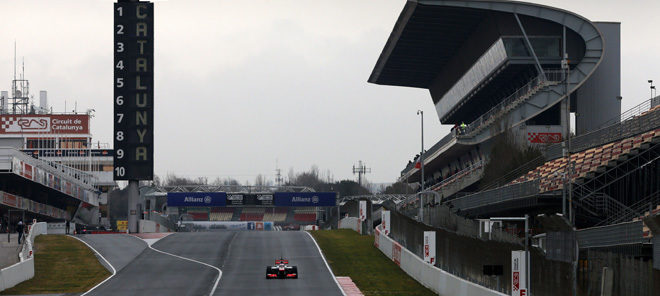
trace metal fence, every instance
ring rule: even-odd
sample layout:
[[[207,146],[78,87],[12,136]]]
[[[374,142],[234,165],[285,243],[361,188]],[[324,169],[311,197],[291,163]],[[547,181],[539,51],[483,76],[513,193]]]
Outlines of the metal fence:
[[[649,112],[652,107],[652,101],[648,100],[620,114],[621,116],[607,122],[605,127],[598,129],[576,137],[571,138],[571,153],[575,153],[581,151],[640,134],[660,127],[660,110],[656,110]],[[545,156],[547,160],[552,160],[563,156],[562,142],[552,145],[548,146],[545,152]]]
[[[448,201],[453,207],[462,211],[466,210],[490,205],[503,202],[536,195],[540,193],[539,186],[539,179],[509,185],[490,190],[478,192],[467,196]]]
[[[585,248],[606,247],[630,244],[641,244],[643,241],[643,221],[632,221],[634,222],[629,222],[605,226],[583,229],[576,232],[579,248],[583,249]]]
[[[503,115],[514,109],[518,105],[531,97],[537,92],[546,87],[558,84],[563,80],[562,73],[552,70],[547,70],[545,74],[542,74],[536,77],[515,92],[504,99],[498,104],[472,122],[464,129],[460,131],[459,137],[472,137],[480,131],[494,122]]]

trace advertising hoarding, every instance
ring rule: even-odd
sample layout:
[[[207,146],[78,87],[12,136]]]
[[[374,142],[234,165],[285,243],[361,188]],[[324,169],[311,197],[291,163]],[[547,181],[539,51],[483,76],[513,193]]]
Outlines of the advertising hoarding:
[[[0,117],[0,135],[27,134],[66,134],[89,135],[89,115],[83,115],[48,114],[42,115],[35,115],[4,115]]]
[[[528,296],[529,294],[527,290],[526,283],[526,278],[525,251],[512,251],[511,260],[511,276],[512,284],[511,288],[512,296]]]
[[[359,203],[359,219],[361,222],[366,221],[367,217],[367,201],[365,200],[360,200]]]
[[[391,227],[390,222],[390,211],[382,210],[381,213],[381,221],[382,231],[384,235],[388,236],[390,232]]]
[[[433,265],[436,263],[436,235],[435,231],[424,231],[424,246],[423,250],[424,254],[424,262]]]
[[[227,193],[227,206],[246,206],[244,205],[253,206],[273,206],[273,194],[267,193]]]
[[[336,192],[275,192],[273,195],[274,199],[274,203],[276,206],[280,206],[311,207],[336,206]]]
[[[227,194],[223,192],[169,192],[167,195],[167,203],[168,207],[206,207],[217,206],[221,207],[226,205]]]

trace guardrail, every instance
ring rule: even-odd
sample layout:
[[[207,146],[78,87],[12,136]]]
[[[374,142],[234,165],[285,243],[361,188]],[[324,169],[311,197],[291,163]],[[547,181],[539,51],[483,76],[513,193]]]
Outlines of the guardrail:
[[[374,245],[385,255],[399,266],[404,272],[429,289],[440,295],[447,296],[489,295],[506,296],[506,294],[501,293],[463,279],[425,262],[413,253],[390,238],[388,236],[381,234],[380,225],[375,228]]]
[[[25,242],[21,251],[19,254],[20,262],[0,270],[0,291],[5,290],[34,277],[34,259],[32,246],[36,236],[47,233],[47,224],[44,222],[39,222],[31,226],[25,238]]]

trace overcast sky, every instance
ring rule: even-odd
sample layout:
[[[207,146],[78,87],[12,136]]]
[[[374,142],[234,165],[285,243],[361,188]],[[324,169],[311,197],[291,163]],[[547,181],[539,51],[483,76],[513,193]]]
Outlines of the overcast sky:
[[[371,182],[393,182],[410,158],[420,150],[419,118],[416,114],[417,108],[425,111],[425,145],[427,149],[448,132],[449,127],[441,126],[427,90],[368,84],[367,80],[404,4],[404,0],[368,0],[294,1],[287,0],[217,1],[170,0],[155,2],[155,169],[158,175],[173,173],[186,176],[231,177],[252,182],[257,174],[265,174],[272,180],[277,160],[285,175],[290,167],[300,172],[315,164],[323,171],[330,170],[335,179],[355,178],[350,168],[361,159],[373,170],[367,177]],[[65,100],[70,111],[76,101],[79,110],[96,109],[92,130],[95,140],[111,143],[112,127],[113,0],[0,0],[0,90],[10,90],[13,68],[14,39],[18,45],[19,60],[25,57],[25,72],[36,98],[40,90],[47,90],[50,103],[58,113],[64,110]],[[650,97],[647,79],[656,79],[660,85],[660,41],[658,37],[660,1],[578,0],[531,1],[574,11],[593,21],[618,21],[622,23],[622,91],[624,111]]]

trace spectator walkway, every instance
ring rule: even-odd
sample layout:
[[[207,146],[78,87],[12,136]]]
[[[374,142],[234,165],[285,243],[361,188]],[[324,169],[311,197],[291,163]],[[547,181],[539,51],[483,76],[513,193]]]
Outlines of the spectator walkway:
[[[0,233],[0,268],[4,268],[19,262],[18,255],[20,251],[20,247],[22,247],[18,245],[18,233],[12,233],[10,237],[10,243],[7,242],[7,233]]]

